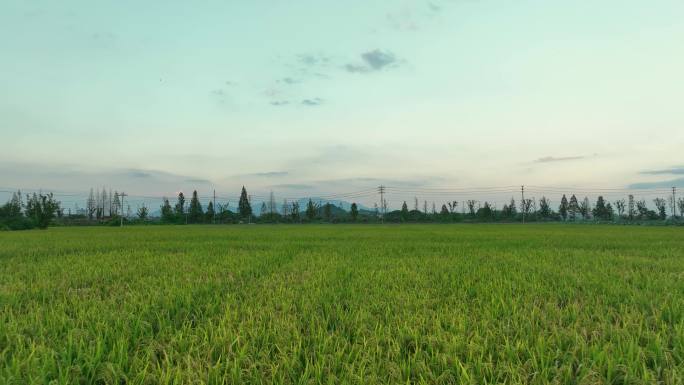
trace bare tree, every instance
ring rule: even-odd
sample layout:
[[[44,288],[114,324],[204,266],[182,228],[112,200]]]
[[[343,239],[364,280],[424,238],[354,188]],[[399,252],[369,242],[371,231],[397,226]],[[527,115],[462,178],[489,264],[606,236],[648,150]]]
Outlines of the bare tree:
[[[475,205],[479,202],[475,200],[467,200],[467,202],[466,202],[468,207],[469,213],[472,216],[474,216],[476,212],[475,211]],[[456,202],[452,202],[456,204],[458,203]],[[455,209],[455,206],[454,207]]]
[[[630,194],[628,197],[628,216],[630,220],[634,219],[635,215],[636,215],[635,204],[634,196]]]
[[[423,213],[426,214],[428,213],[428,204],[426,200],[425,199],[423,206]]]
[[[92,220],[94,215],[97,211],[97,200],[96,200],[94,191],[91,187],[89,196],[87,200],[86,206],[87,214],[89,219]]]
[[[657,198],[653,200],[653,201],[658,211],[658,214],[661,220],[662,218],[663,220],[667,218],[666,209],[666,205],[667,203],[665,199],[661,198]]]
[[[289,214],[289,204],[287,200],[288,199],[284,199],[282,206],[282,214],[285,219]]]
[[[449,212],[452,213],[454,213],[456,210],[459,202],[457,201],[453,201],[451,202],[447,202],[449,208]]]
[[[270,192],[270,193],[268,205],[268,209],[271,216],[273,216],[274,213],[276,213],[276,204],[275,197],[273,191]]]
[[[680,213],[680,217],[684,217],[684,198],[679,198],[677,202],[677,205]]]
[[[624,199],[619,199],[614,202],[616,208],[618,212],[618,216],[621,217],[622,217],[625,211],[625,203],[626,203]]]

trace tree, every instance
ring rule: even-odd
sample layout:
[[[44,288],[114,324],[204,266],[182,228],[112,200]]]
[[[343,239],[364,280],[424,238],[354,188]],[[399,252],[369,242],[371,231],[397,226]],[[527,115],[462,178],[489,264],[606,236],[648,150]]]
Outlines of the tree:
[[[89,196],[86,203],[86,208],[87,214],[89,219],[92,220],[97,211],[97,203],[94,191],[91,187]]]
[[[328,203],[325,204],[324,209],[324,215],[327,221],[330,221],[332,217],[332,204],[328,202]]]
[[[262,202],[262,204],[260,210],[260,217],[265,218],[266,216],[270,216],[270,214],[269,214],[266,202]]]
[[[680,217],[684,217],[684,198],[679,198],[677,201],[677,205],[680,213]]]
[[[481,219],[486,220],[491,220],[493,217],[493,211],[489,203],[485,201],[482,208],[478,210],[478,215]]]
[[[284,199],[282,206],[282,214],[283,218],[287,218],[289,214],[290,208],[290,206],[287,200],[288,199]]]
[[[449,210],[450,213],[454,213],[457,209],[458,203],[458,201],[453,201],[451,202],[447,202]]]
[[[190,223],[198,223],[202,221],[203,217],[203,210],[200,201],[199,201],[196,189],[193,193],[188,210],[188,219]]]
[[[138,218],[143,221],[147,219],[149,211],[145,204],[142,204],[142,206],[138,208],[137,213]]]
[[[293,201],[292,204],[291,211],[290,209],[290,214],[293,220],[294,221],[298,221],[300,218],[300,213],[299,204],[297,201]]]
[[[634,196],[630,194],[628,197],[628,218],[631,220],[633,220],[636,214],[635,205]]]
[[[616,208],[618,213],[618,215],[620,218],[624,215],[625,209],[625,203],[626,203],[624,199],[619,199],[614,202]]]
[[[409,217],[409,212],[408,207],[406,201],[404,201],[402,205],[400,216],[402,221],[407,221]]]
[[[358,216],[358,208],[356,203],[354,201],[351,206],[350,212],[352,220],[352,221],[356,221]]]
[[[657,209],[659,218],[663,220],[667,219],[666,208],[667,203],[665,199],[661,198],[657,198],[653,200],[653,201]]]
[[[523,215],[527,216],[531,213],[534,202],[532,199],[522,199],[520,203],[521,211]]]
[[[441,209],[440,214],[441,215],[445,217],[449,215],[450,213],[447,207],[447,205],[443,204]]]
[[[539,213],[542,218],[549,218],[552,216],[551,203],[547,198],[543,196],[540,200],[539,202],[539,206],[540,208]]]
[[[275,197],[273,191],[270,192],[270,193],[268,205],[268,211],[272,218],[275,213],[276,213],[276,204]]]
[[[477,203],[477,201],[475,200],[467,200],[467,204],[470,216],[474,217],[476,213],[475,206]]]
[[[238,206],[240,217],[244,219],[249,218],[251,219],[252,214],[252,210],[251,205],[249,201],[245,187],[243,185],[241,192],[239,200]]]
[[[602,196],[598,196],[596,204],[592,212],[595,219],[606,220],[611,220],[613,215],[612,208],[609,202],[606,206],[606,202]]]
[[[121,215],[123,215],[123,207],[121,207],[121,202],[119,198],[119,195],[117,191],[115,191],[113,197],[110,211],[110,215],[113,216],[117,216],[119,215],[119,211],[121,211]]]
[[[206,212],[205,216],[207,222],[211,222],[211,223],[215,222],[215,211],[214,206],[212,201],[209,201]]]
[[[31,197],[27,195],[26,216],[33,221],[38,228],[45,229],[55,217],[60,208],[60,202],[56,201],[52,193],[44,194],[38,194],[34,193]]]
[[[160,209],[162,222],[164,222],[169,223],[174,221],[175,220],[175,216],[172,208],[168,199],[167,198],[163,198],[163,203]]]
[[[588,197],[585,197],[581,203],[580,202],[580,206],[579,210],[584,220],[588,220],[590,217],[591,209]]]
[[[5,215],[9,218],[13,219],[22,217],[22,209],[23,205],[22,200],[21,191],[17,191],[16,193],[13,193],[11,198],[5,206]]]
[[[640,200],[636,202],[636,208],[638,215],[640,219],[645,219],[649,217],[648,212],[649,211],[646,204],[645,200]]]
[[[566,220],[568,216],[569,204],[565,194],[563,194],[559,208],[559,213],[561,217],[564,222]]]
[[[307,219],[311,220],[315,219],[318,209],[317,205],[310,199],[309,200],[306,209],[305,214],[307,218]]]
[[[568,206],[568,214],[569,218],[573,221],[575,221],[577,217],[577,215],[580,209],[578,201],[575,195],[573,194],[570,199]]]
[[[175,214],[179,217],[182,217],[185,213],[185,198],[183,192],[179,192],[176,205],[175,206],[174,210]]]

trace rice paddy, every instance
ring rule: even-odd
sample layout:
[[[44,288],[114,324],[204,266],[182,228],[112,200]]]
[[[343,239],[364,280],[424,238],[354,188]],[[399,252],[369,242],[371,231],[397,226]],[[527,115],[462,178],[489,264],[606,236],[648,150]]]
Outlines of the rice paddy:
[[[331,225],[307,226],[158,226],[119,228],[53,228],[43,231],[0,233],[0,384],[578,384],[684,384],[684,233],[682,228],[561,225],[407,225],[397,226]]]

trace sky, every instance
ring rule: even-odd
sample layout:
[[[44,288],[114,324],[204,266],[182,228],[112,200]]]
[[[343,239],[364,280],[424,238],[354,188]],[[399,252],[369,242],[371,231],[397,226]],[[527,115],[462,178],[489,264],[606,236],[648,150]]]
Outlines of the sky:
[[[259,195],[273,190],[281,196],[297,197],[365,190],[382,184],[406,189],[471,188],[479,186],[570,186],[587,190],[684,187],[684,21],[684,3],[680,0],[633,1],[629,0],[405,0],[319,0],[182,1],[86,1],[4,0],[0,17],[0,189],[37,189],[80,192],[102,185],[140,195],[169,195],[198,188],[205,196],[214,189],[235,196],[243,184]]]

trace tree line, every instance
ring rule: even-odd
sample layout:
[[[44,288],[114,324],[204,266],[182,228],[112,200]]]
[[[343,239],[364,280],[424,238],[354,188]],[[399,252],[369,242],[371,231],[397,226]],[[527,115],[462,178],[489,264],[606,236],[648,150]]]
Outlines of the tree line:
[[[684,197],[677,200],[658,198],[653,200],[654,210],[650,209],[644,199],[637,200],[633,195],[610,202],[600,195],[592,205],[588,197],[580,199],[575,195],[562,195],[560,203],[555,207],[547,197],[522,199],[518,202],[513,198],[500,208],[487,201],[470,200],[445,202],[439,207],[433,202],[430,206],[426,200],[421,206],[416,197],[411,210],[405,200],[399,210],[387,210],[387,201],[368,209],[360,209],[358,203],[352,203],[348,210],[328,202],[320,203],[310,199],[300,207],[300,201],[284,201],[277,206],[273,192],[267,201],[262,202],[258,215],[254,212],[250,198],[243,185],[236,210],[232,211],[230,205],[209,201],[205,208],[195,190],[188,201],[183,192],[179,193],[173,203],[167,198],[163,198],[158,218],[151,218],[149,208],[144,204],[136,208],[135,214],[124,208],[124,195],[116,191],[90,191],[83,213],[66,214],[52,194],[34,193],[23,198],[21,192],[14,193],[7,203],[0,207],[0,230],[15,230],[47,227],[51,224],[102,224],[119,225],[124,222],[130,224],[188,224],[211,223],[221,224],[236,223],[388,223],[508,222],[617,222],[624,223],[669,222],[680,225],[684,216]]]
[[[22,230],[36,228],[46,229],[57,216],[62,216],[62,212],[60,209],[60,203],[54,197],[52,193],[43,194],[39,193],[27,194],[24,200],[20,191],[12,194],[8,202],[0,207],[0,230]]]

